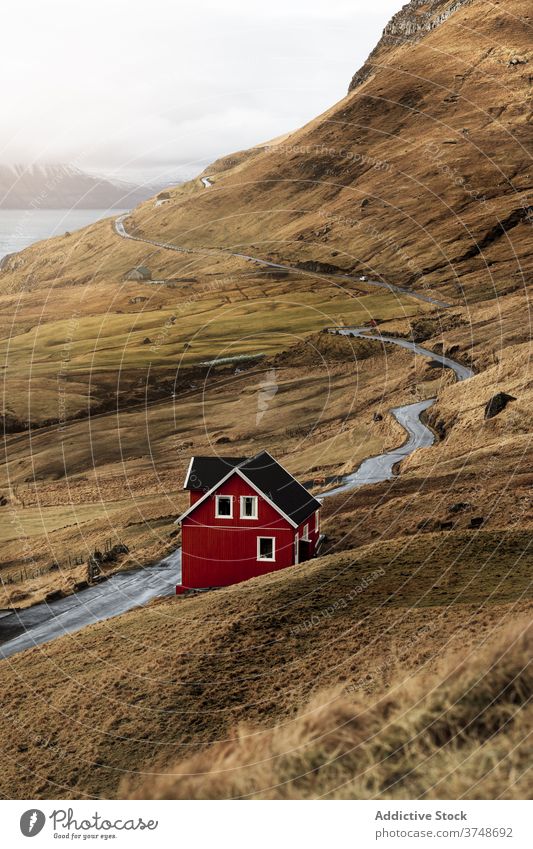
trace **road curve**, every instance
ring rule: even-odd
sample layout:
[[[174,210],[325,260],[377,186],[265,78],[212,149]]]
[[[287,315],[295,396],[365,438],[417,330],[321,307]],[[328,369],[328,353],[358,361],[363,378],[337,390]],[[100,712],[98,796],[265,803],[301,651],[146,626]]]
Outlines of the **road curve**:
[[[50,603],[43,603],[0,618],[0,639],[6,640],[0,647],[0,658],[5,658],[24,650],[76,631],[96,622],[110,618],[147,603],[157,596],[173,595],[181,577],[181,548],[177,550],[154,566],[126,572],[118,572],[106,581],[88,588],[78,593]]]
[[[295,272],[307,274],[316,274],[300,268],[270,261],[242,253],[225,251],[221,249],[211,249],[187,248],[144,238],[130,234],[126,229],[124,222],[130,213],[125,213],[114,220],[115,231],[120,237],[180,253],[193,254],[204,256],[230,256],[262,266],[290,272]],[[411,297],[423,302],[442,308],[448,308],[452,305],[420,292],[414,291],[381,281],[366,279],[363,284],[378,288],[382,288],[399,295]],[[361,283],[359,278],[342,274],[326,275],[322,273],[316,273],[321,277],[327,276],[336,281],[346,281],[352,283]]]
[[[435,440],[434,433],[422,422],[421,417],[435,402],[437,398],[431,398],[419,402],[394,408],[390,412],[407,433],[407,440],[399,447],[390,451],[363,461],[356,471],[344,477],[339,485],[323,494],[320,499],[340,494],[364,485],[390,480],[394,475],[394,466],[418,449],[431,446]],[[424,356],[454,371],[458,381],[466,380],[474,375],[473,370],[443,355],[439,355],[417,344],[404,339],[373,333],[364,328],[340,328],[328,331],[335,334],[371,339],[405,348],[416,354]]]

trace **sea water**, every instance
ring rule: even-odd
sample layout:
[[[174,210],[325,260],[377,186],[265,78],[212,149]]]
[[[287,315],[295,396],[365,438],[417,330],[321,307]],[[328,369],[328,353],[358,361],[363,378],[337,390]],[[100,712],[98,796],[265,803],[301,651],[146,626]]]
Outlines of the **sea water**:
[[[38,209],[16,210],[0,209],[0,259],[7,254],[19,251],[35,242],[55,236],[62,235],[67,231],[72,232],[105,217],[116,216],[126,211],[118,209]]]

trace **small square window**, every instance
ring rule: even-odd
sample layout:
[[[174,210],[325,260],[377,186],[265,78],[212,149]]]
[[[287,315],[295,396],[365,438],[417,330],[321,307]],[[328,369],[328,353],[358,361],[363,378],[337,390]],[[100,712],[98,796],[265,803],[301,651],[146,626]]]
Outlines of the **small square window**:
[[[217,495],[216,498],[216,510],[215,514],[217,518],[232,518],[233,512],[233,496],[227,496]]]
[[[240,503],[240,514],[241,518],[250,519],[257,519],[258,513],[257,507],[258,505],[258,498],[255,496],[241,496]]]
[[[275,561],[275,538],[271,537],[258,537],[257,544],[257,559],[265,561]]]

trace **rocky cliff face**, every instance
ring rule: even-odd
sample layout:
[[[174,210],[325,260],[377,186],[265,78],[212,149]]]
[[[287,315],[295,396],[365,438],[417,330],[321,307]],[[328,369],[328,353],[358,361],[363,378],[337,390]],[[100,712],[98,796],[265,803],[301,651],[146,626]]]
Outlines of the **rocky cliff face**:
[[[410,0],[399,12],[395,14],[385,28],[381,39],[370,55],[365,64],[352,78],[349,88],[349,92],[353,91],[373,73],[374,67],[390,49],[405,43],[412,43],[419,40],[446,21],[452,14],[472,0],[416,0]]]

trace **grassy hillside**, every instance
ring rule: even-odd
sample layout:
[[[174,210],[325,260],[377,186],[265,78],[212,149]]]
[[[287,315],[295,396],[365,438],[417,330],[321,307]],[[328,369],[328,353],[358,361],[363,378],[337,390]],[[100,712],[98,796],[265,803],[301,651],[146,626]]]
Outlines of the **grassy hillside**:
[[[124,780],[121,789],[137,798],[225,799],[230,798],[302,799],[317,798],[342,799],[521,799],[530,798],[533,789],[527,751],[533,728],[531,654],[531,628],[527,618],[490,639],[487,646],[463,659],[458,652],[445,652],[437,672],[403,676],[399,666],[390,686],[381,688],[370,701],[366,694],[348,695],[341,689],[319,693],[294,720],[266,729],[242,725],[231,740],[185,760],[176,761],[169,773],[144,778],[139,788],[133,779]]]
[[[439,533],[412,540],[395,540],[328,557],[199,597],[164,600],[2,661],[4,700],[0,729],[5,751],[0,793],[23,797],[120,796],[119,783],[129,777],[129,790],[151,772],[161,772],[207,743],[223,747],[240,721],[266,729],[276,722],[291,722],[308,700],[325,687],[360,693],[370,708],[401,671],[402,678],[434,665],[453,649],[468,663],[494,631],[531,610],[531,561],[523,559],[524,534],[470,532],[450,538]]]
[[[418,42],[400,35],[387,39],[362,80],[343,100],[301,129],[244,161],[215,172],[212,190],[177,196],[163,210],[142,204],[130,220],[136,231],[179,244],[233,248],[289,261],[318,260],[417,287],[430,286],[463,303],[523,288],[531,271],[530,212],[531,208],[530,73],[531,51],[527,0],[512,0],[504,6],[481,0],[466,4]]]

